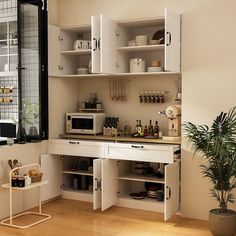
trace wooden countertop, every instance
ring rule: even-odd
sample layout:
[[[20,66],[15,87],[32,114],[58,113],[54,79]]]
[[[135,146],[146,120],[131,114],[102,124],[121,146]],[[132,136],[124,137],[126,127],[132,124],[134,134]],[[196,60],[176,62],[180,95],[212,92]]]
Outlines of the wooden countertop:
[[[120,136],[116,137],[100,135],[86,135],[68,134],[63,134],[59,136],[61,137],[59,138],[66,139],[74,139],[93,140],[109,141],[120,142],[132,142],[147,143],[166,144],[181,144],[181,140],[176,141],[170,140],[157,139],[147,138],[143,138],[137,137],[139,138],[128,137],[124,137]]]

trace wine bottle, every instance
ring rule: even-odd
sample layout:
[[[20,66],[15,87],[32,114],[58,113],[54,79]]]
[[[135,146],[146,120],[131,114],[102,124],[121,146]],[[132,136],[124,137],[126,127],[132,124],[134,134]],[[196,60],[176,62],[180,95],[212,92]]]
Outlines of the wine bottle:
[[[150,123],[148,127],[148,134],[149,136],[153,136],[153,127],[152,122],[150,119]]]
[[[154,131],[154,137],[157,138],[159,137],[159,130],[158,121],[155,122]]]

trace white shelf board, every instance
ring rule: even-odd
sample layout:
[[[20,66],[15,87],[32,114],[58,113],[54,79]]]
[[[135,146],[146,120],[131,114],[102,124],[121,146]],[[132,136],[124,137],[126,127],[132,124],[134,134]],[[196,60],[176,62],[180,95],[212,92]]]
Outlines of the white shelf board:
[[[41,181],[39,182],[33,183],[26,187],[12,187],[13,190],[19,190],[23,191],[31,189],[42,186],[43,185],[47,184],[50,182],[46,180],[45,181]],[[10,188],[10,184],[8,183],[1,185],[2,188],[8,188],[8,189]]]
[[[164,50],[164,44],[159,44],[155,45],[150,45],[138,46],[134,46],[118,47],[119,52],[120,51],[128,52],[137,51],[153,51]]]
[[[164,26],[165,22],[165,17],[163,16],[159,16],[161,17],[154,17],[139,19],[132,19],[122,20],[118,20],[118,25],[120,25],[130,27],[140,27],[149,26],[147,27],[154,26]]]
[[[160,72],[151,72],[133,73],[126,73],[108,74],[77,74],[67,75],[49,76],[51,77],[68,78],[88,78],[105,77],[131,77],[148,76],[164,76],[168,75],[170,76],[181,75],[181,72],[169,72],[164,71]]]
[[[65,75],[51,76],[52,77],[68,78],[86,78],[101,77],[106,77],[111,75],[105,74],[72,74],[70,75]]]
[[[64,170],[66,171],[62,171],[62,173],[67,174],[80,175],[89,176],[93,176],[93,173],[86,171],[78,171]]]
[[[91,25],[85,24],[86,25],[81,25],[77,26],[79,25],[71,26],[61,26],[61,29],[69,32],[90,32],[91,30]]]
[[[80,50],[75,50],[65,51],[61,51],[61,54],[64,55],[87,55],[91,54],[91,49],[82,49]]]
[[[129,180],[134,181],[147,182],[160,183],[164,184],[165,182],[164,178],[148,177],[143,175],[139,175],[131,173],[121,176],[119,176],[118,179],[123,180]]]
[[[148,198],[148,197],[141,199],[134,199],[127,194],[123,194],[119,196],[117,206],[132,208],[136,209],[152,211],[157,212],[164,212],[164,201],[157,201],[156,199]]]

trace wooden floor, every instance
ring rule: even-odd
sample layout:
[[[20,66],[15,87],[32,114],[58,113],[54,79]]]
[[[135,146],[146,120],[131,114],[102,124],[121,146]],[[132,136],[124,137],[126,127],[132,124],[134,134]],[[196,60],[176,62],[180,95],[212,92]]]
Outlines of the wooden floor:
[[[98,211],[93,211],[91,204],[72,200],[58,199],[58,200],[45,204],[43,208],[44,213],[52,214],[52,218],[42,223],[27,229],[16,229],[4,226],[0,226],[0,236],[62,236],[170,236],[208,236],[212,235],[209,231],[207,222],[203,221],[184,218],[179,216],[175,216],[167,222],[163,222],[163,215],[157,213],[131,209],[126,208],[114,207],[104,212]]]

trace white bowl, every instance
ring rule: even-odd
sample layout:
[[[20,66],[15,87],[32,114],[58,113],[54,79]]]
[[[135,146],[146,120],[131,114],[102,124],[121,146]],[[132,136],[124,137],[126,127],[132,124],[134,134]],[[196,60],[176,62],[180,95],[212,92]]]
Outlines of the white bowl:
[[[137,35],[135,39],[136,45],[139,46],[147,45],[148,43],[148,36],[146,35]]]
[[[159,72],[163,71],[163,67],[148,67],[148,72]]]
[[[149,40],[149,44],[151,45],[155,45],[160,44],[160,40]]]

